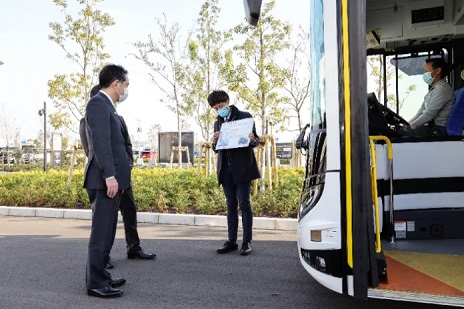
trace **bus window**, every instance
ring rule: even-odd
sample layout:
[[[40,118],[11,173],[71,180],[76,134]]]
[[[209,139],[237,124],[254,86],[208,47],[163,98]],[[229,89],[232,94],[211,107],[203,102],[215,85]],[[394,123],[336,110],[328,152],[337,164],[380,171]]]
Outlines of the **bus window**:
[[[325,128],[324,117],[326,109],[325,78],[325,57],[324,34],[324,22],[323,5],[322,0],[311,1],[311,15],[312,17],[310,25],[310,31],[311,35],[310,40],[311,66],[311,74],[312,78],[311,83],[311,102],[312,110],[311,114],[312,116],[311,123],[314,128]]]
[[[368,93],[375,93],[379,101],[390,109],[394,111],[403,118],[407,120],[412,118],[419,109],[428,91],[428,86],[423,82],[422,77],[426,59],[441,57],[447,60],[447,51],[444,49],[437,53],[429,51],[412,54],[396,54],[383,57],[382,55],[372,55],[367,57],[367,69],[368,81],[367,85]],[[384,69],[384,61],[387,65]],[[383,90],[386,89],[386,94]]]

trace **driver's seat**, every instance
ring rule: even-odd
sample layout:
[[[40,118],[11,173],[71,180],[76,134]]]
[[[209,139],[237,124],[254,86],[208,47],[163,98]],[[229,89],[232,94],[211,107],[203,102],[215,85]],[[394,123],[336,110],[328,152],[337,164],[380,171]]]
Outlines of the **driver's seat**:
[[[464,128],[464,87],[455,92],[456,99],[454,104],[450,112],[447,122],[446,128],[448,136],[462,136]]]

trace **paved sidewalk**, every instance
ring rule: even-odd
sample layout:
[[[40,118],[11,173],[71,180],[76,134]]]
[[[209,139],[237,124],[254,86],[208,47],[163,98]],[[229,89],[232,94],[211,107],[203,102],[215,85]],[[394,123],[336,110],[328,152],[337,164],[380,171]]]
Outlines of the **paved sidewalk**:
[[[227,220],[225,216],[207,215],[177,214],[138,212],[137,217],[139,223],[151,223],[177,225],[210,226],[227,227]],[[34,217],[77,219],[90,220],[92,216],[91,210],[44,208],[29,207],[9,206],[0,206],[0,215],[7,216]],[[281,218],[253,217],[253,229],[276,230],[297,231],[297,219]],[[119,213],[119,221],[122,222],[122,217]]]

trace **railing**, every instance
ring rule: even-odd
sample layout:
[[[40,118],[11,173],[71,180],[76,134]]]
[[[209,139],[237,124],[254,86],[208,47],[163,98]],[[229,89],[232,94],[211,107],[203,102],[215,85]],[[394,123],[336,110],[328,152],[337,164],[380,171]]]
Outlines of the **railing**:
[[[387,155],[389,163],[389,178],[390,190],[389,194],[390,198],[389,208],[390,238],[390,243],[395,243],[394,228],[394,201],[393,194],[394,196],[393,187],[393,154],[392,143],[387,137],[383,136],[370,136],[371,167],[372,191],[372,197],[374,205],[375,216],[376,226],[376,252],[381,252],[380,229],[380,220],[378,202],[377,180],[376,165],[376,154],[374,141],[383,140],[387,145]]]

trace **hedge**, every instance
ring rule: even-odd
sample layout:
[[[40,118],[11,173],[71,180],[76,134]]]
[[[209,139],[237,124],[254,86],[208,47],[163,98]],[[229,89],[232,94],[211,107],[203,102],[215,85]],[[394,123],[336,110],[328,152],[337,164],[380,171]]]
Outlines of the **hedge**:
[[[217,183],[216,176],[197,175],[197,170],[193,168],[184,169],[156,168],[135,168],[132,172],[132,183],[138,211],[150,212],[193,214],[225,214],[225,200],[222,189]],[[46,172],[40,171],[22,171],[0,175],[0,205],[58,208],[90,209],[90,205],[86,191],[82,188],[83,178],[83,169],[74,169],[71,185],[67,187],[68,171],[52,169]],[[255,216],[296,218],[304,172],[303,168],[292,168],[280,167],[278,171],[279,179],[279,185],[273,184],[273,190],[258,190],[257,194],[252,194],[252,205]]]

